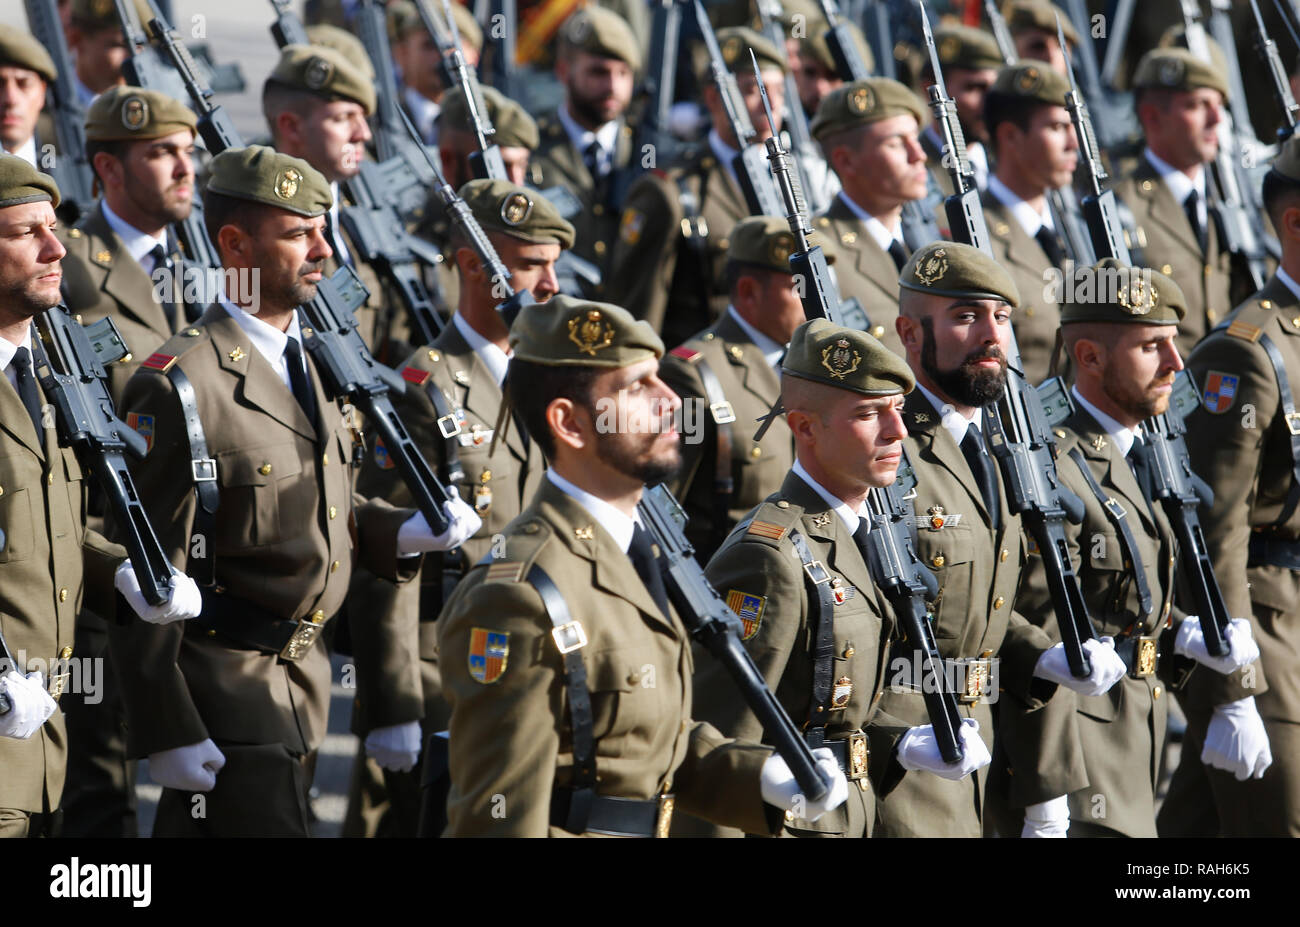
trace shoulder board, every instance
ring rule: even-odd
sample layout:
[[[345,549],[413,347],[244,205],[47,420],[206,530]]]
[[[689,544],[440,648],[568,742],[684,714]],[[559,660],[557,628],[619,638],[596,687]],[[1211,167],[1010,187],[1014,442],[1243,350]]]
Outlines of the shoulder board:
[[[765,502],[756,509],[745,532],[745,539],[779,543],[787,537],[790,530],[801,516],[803,511],[801,507],[791,505],[783,499],[775,502]]]
[[[543,548],[553,535],[550,525],[541,519],[531,518],[511,527],[504,537],[497,540],[487,554],[475,566],[486,565],[483,582],[523,582],[529,568]]]
[[[412,383],[418,386],[423,386],[430,376],[430,372],[419,369],[411,366],[403,367],[401,376],[404,380]]]
[[[1225,330],[1227,335],[1253,343],[1257,341],[1262,333],[1262,329],[1258,326],[1243,321],[1237,320],[1231,323]]]
[[[159,352],[155,352],[141,364],[142,367],[159,371],[165,373],[175,364],[178,356]]]
[[[689,348],[684,345],[681,345],[668,352],[672,355],[691,363],[695,362],[702,356],[701,352]]]
[[[524,574],[525,564],[521,562],[504,560],[493,561],[488,565],[483,578],[483,583],[498,582],[516,583],[520,581]]]

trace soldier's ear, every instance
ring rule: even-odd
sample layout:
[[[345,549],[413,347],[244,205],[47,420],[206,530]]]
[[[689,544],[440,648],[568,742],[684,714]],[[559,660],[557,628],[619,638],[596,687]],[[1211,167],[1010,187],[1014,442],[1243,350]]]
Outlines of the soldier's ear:
[[[592,438],[591,424],[584,408],[568,398],[557,398],[548,405],[545,411],[545,419],[558,449],[561,445],[576,450],[584,448]]]
[[[905,348],[910,354],[913,350],[919,355],[922,349],[923,341],[922,327],[919,320],[900,314],[895,320],[895,328],[898,336]]]
[[[1300,239],[1300,204],[1286,208],[1281,215],[1282,227],[1279,231],[1281,234],[1294,240]]]

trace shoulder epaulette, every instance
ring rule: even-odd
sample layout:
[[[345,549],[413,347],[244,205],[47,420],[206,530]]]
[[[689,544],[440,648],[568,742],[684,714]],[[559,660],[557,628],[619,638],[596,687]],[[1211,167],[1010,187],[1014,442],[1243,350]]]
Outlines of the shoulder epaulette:
[[[689,348],[684,345],[680,345],[669,352],[672,355],[691,363],[695,362],[702,356],[701,352]]]
[[[802,508],[791,505],[784,500],[764,503],[756,510],[745,532],[745,538],[779,543],[784,539],[802,514]]]
[[[403,379],[418,386],[423,386],[431,375],[429,371],[425,371],[411,366],[403,367],[401,375]]]
[[[175,364],[178,356],[159,352],[155,352],[142,363],[142,367],[159,371],[165,373]]]
[[[1262,333],[1262,329],[1258,326],[1242,321],[1236,320],[1229,325],[1226,330],[1227,335],[1254,343],[1258,340]]]

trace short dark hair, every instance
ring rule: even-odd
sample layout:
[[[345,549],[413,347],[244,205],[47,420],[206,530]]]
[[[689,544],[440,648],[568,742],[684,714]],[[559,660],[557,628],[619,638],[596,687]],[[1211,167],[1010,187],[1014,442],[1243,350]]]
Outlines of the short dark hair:
[[[1027,132],[1037,112],[1042,108],[1051,105],[1038,100],[989,90],[985,96],[983,107],[983,117],[992,148],[996,151],[998,126],[1009,121],[1023,132]]]
[[[1288,208],[1300,204],[1300,183],[1282,175],[1275,170],[1269,170],[1265,175],[1262,187],[1262,198],[1266,213],[1276,229],[1280,229],[1282,213]]]
[[[770,281],[771,277],[779,272],[765,266],[728,259],[724,267],[724,278],[728,294],[734,297],[736,288],[740,279],[746,277],[756,278],[766,287]]]
[[[593,408],[592,385],[602,369],[593,367],[544,365],[512,357],[509,365],[505,384],[513,407],[530,438],[537,442],[547,460],[552,461],[554,457],[555,441],[546,420],[546,409],[554,399],[568,399],[590,410]]]
[[[328,101],[324,97],[299,88],[289,86],[268,78],[263,87],[262,100],[263,115],[266,121],[273,140],[276,140],[276,116],[283,111],[291,111],[304,118],[319,104]]]
[[[119,161],[124,160],[126,147],[131,143],[124,140],[87,140],[85,148],[86,158],[90,163],[96,178],[103,184],[103,179],[94,168],[94,161],[96,154],[102,152],[110,155]]]
[[[220,193],[208,189],[203,198],[205,228],[212,243],[219,248],[218,235],[221,228],[226,225],[234,225],[251,234],[255,233],[260,224],[265,209],[256,204]]]

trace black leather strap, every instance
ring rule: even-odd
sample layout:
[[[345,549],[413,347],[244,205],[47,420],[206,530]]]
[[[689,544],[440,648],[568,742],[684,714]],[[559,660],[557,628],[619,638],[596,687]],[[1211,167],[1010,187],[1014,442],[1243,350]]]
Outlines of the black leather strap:
[[[635,837],[655,837],[660,811],[660,802],[656,800],[645,800],[593,795],[585,810],[586,820],[585,832],[612,836]],[[572,830],[566,823],[572,818],[575,793],[564,789],[557,789],[552,796],[550,821],[552,825]]]
[[[716,455],[714,473],[714,499],[713,533],[715,546],[720,545],[731,531],[730,511],[735,489],[732,459],[734,440],[733,426],[735,415],[716,375],[705,358],[700,357],[694,365],[700,376],[706,399],[717,430]]]
[[[1300,572],[1300,541],[1290,541],[1278,539],[1272,539],[1256,533],[1250,537],[1248,551],[1248,566],[1273,565]]]
[[[1107,495],[1092,473],[1081,451],[1073,446],[1068,453],[1075,462],[1094,496],[1100,504],[1108,519],[1118,532],[1128,567],[1133,576],[1140,604],[1139,624],[1144,626],[1151,613],[1153,602],[1151,590],[1146,577],[1144,565],[1126,512],[1116,499]],[[1117,599],[1112,608],[1118,613],[1121,604]]]
[[[187,628],[213,632],[237,648],[279,654],[300,627],[300,621],[278,618],[254,602],[225,594],[217,594],[210,588],[201,588],[202,612],[199,616],[186,623]]]
[[[1277,379],[1284,424],[1288,428],[1293,469],[1291,485],[1281,513],[1271,527],[1281,529],[1294,513],[1300,502],[1300,420],[1297,416],[1293,395],[1286,372],[1284,359],[1276,346],[1267,334],[1262,334],[1258,341],[1268,357],[1273,368]]]
[[[453,412],[443,392],[431,374],[425,384],[425,391],[435,410],[435,425],[444,439],[444,461],[440,476],[445,485],[452,487],[460,484],[464,478],[464,472],[460,461],[458,436],[460,432],[459,424],[453,416]],[[456,428],[449,436],[443,428],[443,422],[456,424]]]
[[[792,529],[789,537],[802,562],[809,596],[809,617],[812,627],[813,683],[808,718],[804,730],[805,740],[813,747],[821,746],[824,740],[824,730],[829,714],[832,694],[834,649],[834,631],[833,624],[834,596],[831,589],[830,574],[822,563],[816,560],[801,533]]]
[[[190,543],[187,572],[200,586],[211,587],[215,580],[215,517],[220,501],[215,460],[209,456],[204,429],[199,415],[196,395],[191,382],[176,363],[165,374],[171,383],[180,406],[190,450],[191,468],[197,502],[194,524],[195,533],[203,539],[201,544]]]

